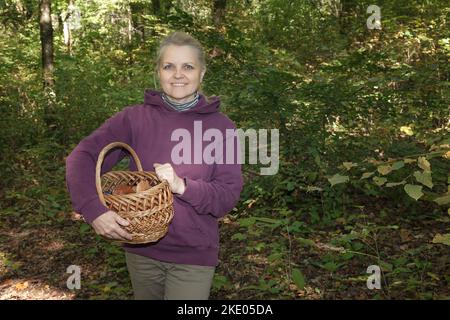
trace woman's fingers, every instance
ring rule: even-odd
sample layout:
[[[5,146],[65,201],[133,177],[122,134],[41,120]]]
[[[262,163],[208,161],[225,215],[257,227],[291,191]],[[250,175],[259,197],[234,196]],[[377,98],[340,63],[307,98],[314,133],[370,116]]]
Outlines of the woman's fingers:
[[[106,237],[110,239],[117,240],[132,240],[132,235],[127,232],[121,228],[117,223],[116,225],[111,228],[111,230],[106,233],[105,236]]]
[[[128,239],[122,236],[116,231],[112,231],[106,235],[107,238],[111,240],[131,240],[129,239]]]
[[[131,234],[130,234],[121,228],[119,227],[118,227],[114,230],[116,235],[122,240],[132,240],[132,238]]]
[[[159,164],[161,163],[154,163],[153,165],[156,171],[167,170],[173,170],[172,165],[169,163]]]
[[[129,224],[129,222],[118,215],[117,214],[115,221],[117,222],[116,223],[113,227],[113,233],[117,234],[121,239],[128,240],[132,240],[132,235],[128,233],[128,232],[121,228],[121,226],[128,226]]]
[[[116,217],[116,222],[120,225],[125,227],[129,225],[129,221],[127,221],[127,220],[123,218],[118,215]]]

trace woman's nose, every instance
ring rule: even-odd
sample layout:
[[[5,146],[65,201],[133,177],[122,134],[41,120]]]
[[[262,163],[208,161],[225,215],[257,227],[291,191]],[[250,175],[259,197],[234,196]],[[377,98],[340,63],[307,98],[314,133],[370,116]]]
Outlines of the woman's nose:
[[[180,78],[184,77],[184,73],[183,75],[182,70],[177,69],[175,72],[174,77],[176,78]]]

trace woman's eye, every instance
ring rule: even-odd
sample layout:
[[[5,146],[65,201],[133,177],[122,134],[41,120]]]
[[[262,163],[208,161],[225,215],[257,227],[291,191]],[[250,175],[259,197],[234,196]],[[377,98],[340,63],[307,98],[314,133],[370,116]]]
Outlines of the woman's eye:
[[[191,70],[195,68],[191,65],[185,65],[185,68],[189,70]]]
[[[163,66],[163,69],[166,70],[170,69],[172,66],[173,65],[168,64],[170,65],[167,65]]]

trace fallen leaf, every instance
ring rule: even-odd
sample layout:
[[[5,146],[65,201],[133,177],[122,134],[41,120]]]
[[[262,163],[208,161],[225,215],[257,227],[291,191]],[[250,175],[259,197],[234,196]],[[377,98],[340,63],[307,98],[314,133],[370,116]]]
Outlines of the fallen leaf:
[[[20,291],[25,289],[28,288],[29,284],[27,280],[26,282],[21,283],[17,283],[15,286],[16,289]]]
[[[444,235],[437,233],[439,234],[436,234],[432,241],[433,243],[444,244],[450,246],[450,234],[444,234]]]
[[[418,160],[418,166],[425,171],[431,171],[431,167],[429,161],[424,157],[419,157]]]
[[[404,229],[400,229],[399,233],[401,238],[402,242],[408,242],[412,240],[413,240],[413,238],[409,230]]]

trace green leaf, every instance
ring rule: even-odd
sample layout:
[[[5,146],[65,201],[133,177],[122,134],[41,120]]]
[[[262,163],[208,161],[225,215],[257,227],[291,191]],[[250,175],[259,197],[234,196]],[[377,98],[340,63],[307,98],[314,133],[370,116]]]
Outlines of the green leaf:
[[[380,174],[385,175],[389,174],[392,170],[392,167],[389,165],[382,165],[378,167],[377,170]]]
[[[266,244],[264,242],[261,242],[257,243],[254,247],[255,250],[259,252],[266,247]]]
[[[241,227],[248,227],[254,225],[256,221],[256,219],[252,217],[248,218],[244,218],[238,219],[238,222]]]
[[[360,179],[360,180],[369,178],[376,172],[365,172]]]
[[[391,272],[393,269],[393,265],[385,261],[381,260],[380,259],[380,263],[379,261],[381,267],[384,272]]]
[[[431,172],[427,171],[422,172],[418,171],[414,171],[414,176],[418,182],[426,186],[431,189],[433,186],[431,174]]]
[[[287,191],[291,191],[295,189],[295,183],[291,181],[289,181],[288,183],[287,181],[286,187]]]
[[[329,183],[330,181],[331,186],[335,186],[333,185],[344,183],[349,181],[349,177],[347,176],[343,176],[339,174],[335,174],[333,177],[329,178],[328,179]]]
[[[418,166],[425,171],[431,171],[431,167],[429,162],[428,161],[425,157],[419,157],[418,160]]]
[[[409,136],[412,136],[414,134],[412,128],[409,126],[401,126],[400,129],[400,131],[404,133]]]
[[[388,183],[387,182],[386,187],[394,187],[399,185],[403,185],[407,182],[405,181],[400,181],[402,182],[396,182]]]
[[[357,167],[357,164],[356,164],[352,162],[343,162],[343,165],[348,172],[352,167]]]
[[[436,234],[432,241],[433,243],[437,243],[444,244],[450,246],[450,234],[446,234],[442,235],[440,234]]]
[[[297,237],[297,241],[298,240],[300,244],[307,246],[315,246],[315,242],[314,241],[310,239],[306,239],[301,237]]]
[[[444,195],[446,196],[439,197],[434,199],[433,201],[437,203],[439,205],[445,205],[449,203],[450,203],[450,195]]]
[[[404,161],[399,161],[395,162],[392,166],[392,170],[397,170],[403,167],[404,167]]]
[[[80,233],[83,234],[87,232],[90,228],[90,225],[85,223],[82,223],[79,228]]]
[[[275,252],[268,256],[268,261],[270,262],[279,261],[281,260],[283,256],[282,253],[278,252]]]
[[[227,287],[229,284],[229,282],[226,276],[216,274],[214,277],[213,282],[213,286],[214,288],[219,290],[224,287]]]
[[[292,278],[294,282],[298,289],[303,289],[305,285],[305,279],[302,273],[299,269],[295,268],[294,268],[292,272]]]
[[[241,233],[238,233],[234,234],[231,238],[231,240],[235,240],[240,241],[244,240],[248,237],[247,236]]]
[[[387,181],[387,179],[383,177],[381,177],[375,176],[374,178],[373,176],[373,181],[374,181],[376,185],[381,186]]]
[[[288,230],[289,232],[300,233],[304,231],[306,229],[304,223],[299,221],[295,221],[290,225],[288,225]]]
[[[440,280],[439,276],[431,272],[427,272],[427,275],[431,277],[433,280],[440,281]]]
[[[256,217],[254,218],[257,222],[258,221],[270,224],[282,224],[283,221],[279,219],[276,219],[264,217]]]
[[[322,188],[313,186],[307,186],[306,191],[306,192],[311,193],[309,192],[319,191],[319,192],[323,190]]]
[[[416,185],[406,184],[404,188],[405,191],[409,196],[417,201],[421,196],[423,196],[422,190],[422,186]]]
[[[339,269],[339,267],[343,265],[344,264],[337,264],[337,263],[333,261],[330,261],[320,266],[330,272],[334,272]]]

